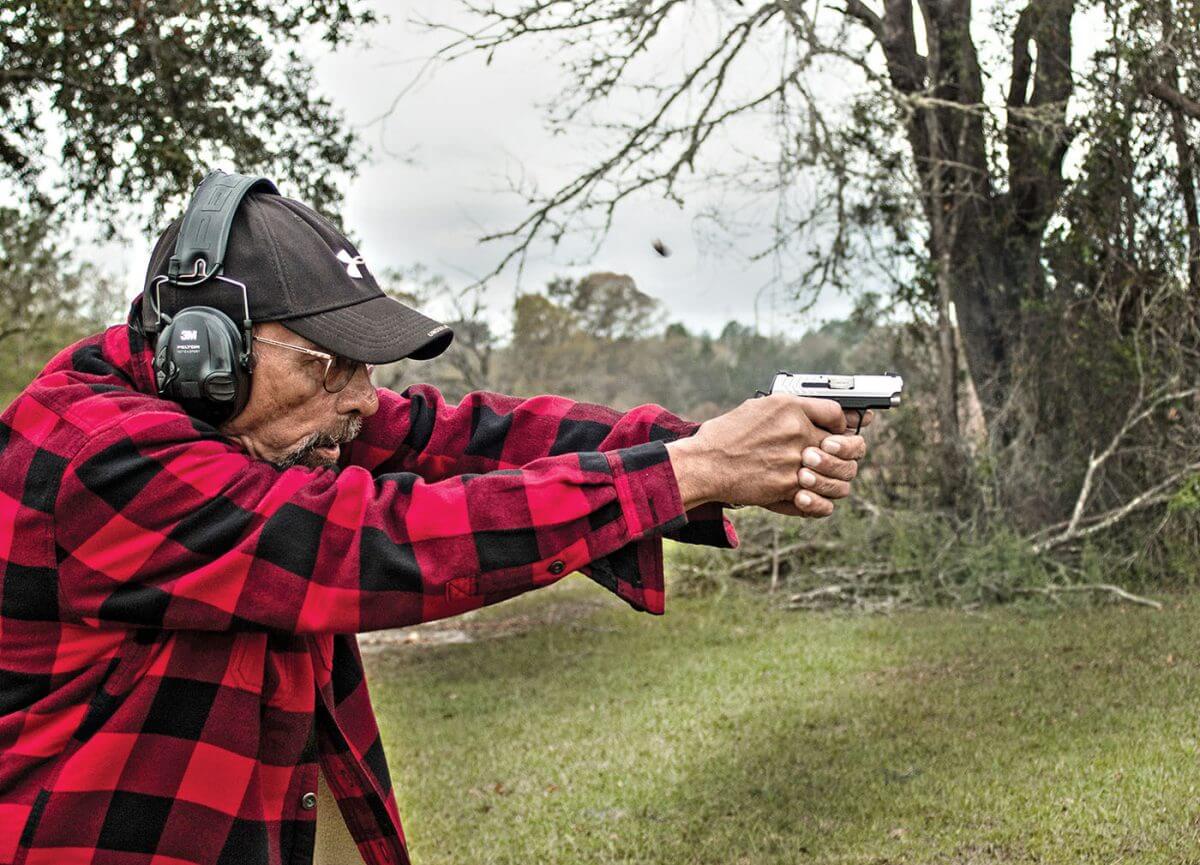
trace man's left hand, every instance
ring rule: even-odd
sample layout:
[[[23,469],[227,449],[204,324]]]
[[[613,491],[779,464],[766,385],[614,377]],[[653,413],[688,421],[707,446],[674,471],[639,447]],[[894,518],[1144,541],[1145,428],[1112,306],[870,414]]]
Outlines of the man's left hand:
[[[858,462],[866,453],[866,442],[862,435],[830,435],[822,441],[820,449],[809,447],[804,454],[804,467],[798,474],[798,490],[792,499],[765,506],[768,510],[786,515],[813,518],[829,516],[834,510],[834,501],[850,495],[850,482],[857,476]],[[858,426],[858,411],[846,411],[847,426],[852,429]],[[868,411],[862,421],[862,428],[869,426],[874,419],[874,412]]]

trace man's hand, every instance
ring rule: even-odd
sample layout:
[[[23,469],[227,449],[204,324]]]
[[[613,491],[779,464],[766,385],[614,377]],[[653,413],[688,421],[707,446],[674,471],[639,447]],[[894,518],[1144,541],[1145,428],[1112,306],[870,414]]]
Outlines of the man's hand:
[[[711,501],[759,505],[784,514],[813,517],[826,516],[833,511],[833,500],[850,494],[850,482],[857,474],[857,462],[865,453],[865,439],[847,433],[847,427],[858,425],[857,411],[845,412],[833,401],[777,394],[747,401],[734,410],[705,422],[694,436],[667,444],[685,508]],[[863,420],[864,427],[874,419],[870,411]]]

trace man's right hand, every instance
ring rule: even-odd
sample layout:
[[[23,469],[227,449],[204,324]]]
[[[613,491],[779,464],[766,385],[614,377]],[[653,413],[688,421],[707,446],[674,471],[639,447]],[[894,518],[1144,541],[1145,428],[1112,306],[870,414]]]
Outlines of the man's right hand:
[[[738,408],[703,423],[693,436],[667,444],[685,508],[711,501],[760,505],[782,513],[813,517],[827,516],[833,509],[832,500],[847,496],[857,471],[857,462],[866,452],[862,436],[846,434],[848,420],[840,407],[832,400],[798,397],[787,394],[778,394],[746,401]]]

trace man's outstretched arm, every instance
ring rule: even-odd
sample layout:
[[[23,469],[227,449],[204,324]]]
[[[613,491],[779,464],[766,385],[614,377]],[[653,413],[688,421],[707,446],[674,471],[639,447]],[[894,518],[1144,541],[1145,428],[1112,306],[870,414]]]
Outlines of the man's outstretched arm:
[[[400,393],[378,388],[379,410],[365,421],[359,437],[348,446],[343,462],[376,471],[412,471],[431,481],[459,474],[518,468],[534,460],[566,453],[611,450],[652,441],[671,441],[692,434],[700,425],[685,420],[654,404],[643,405],[625,412],[604,406],[551,395],[523,398],[482,391],[467,394],[457,405],[446,401],[436,387],[415,383]]]
[[[517,468],[544,457],[568,453],[594,451],[604,452],[654,441],[671,442],[692,435],[700,426],[651,403],[623,412],[606,406],[547,395],[527,399],[482,391],[470,393],[456,405],[447,402],[435,386],[416,383],[400,393],[379,388],[379,411],[365,422],[360,436],[347,447],[342,464],[362,466],[373,472],[412,471],[431,481],[463,474]],[[686,524],[665,534],[676,541],[726,547],[737,546],[737,535],[717,502],[689,509]]]
[[[825,516],[833,510],[832,500],[846,495],[865,446],[861,437],[829,435],[846,431],[847,417],[834,401],[781,395],[748,401],[733,411],[701,424],[687,422],[653,404],[622,413],[606,407],[549,396],[526,400],[484,392],[470,394],[457,406],[448,405],[434,387],[416,384],[401,394],[380,390],[380,409],[348,450],[344,459],[375,471],[402,469],[433,477],[513,467],[549,454],[592,448],[601,451],[656,441],[666,441],[676,479],[685,495],[686,523],[666,530],[663,535],[682,541],[730,547],[737,545],[737,535],[722,510],[724,503],[759,504],[777,512],[799,516]],[[657,535],[634,542],[580,569],[638,609],[662,612],[662,541]]]

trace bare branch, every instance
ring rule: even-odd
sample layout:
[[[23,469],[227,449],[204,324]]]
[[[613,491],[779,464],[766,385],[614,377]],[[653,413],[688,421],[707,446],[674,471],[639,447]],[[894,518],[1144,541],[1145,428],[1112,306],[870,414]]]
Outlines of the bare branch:
[[[1088,524],[1084,527],[1078,527],[1072,532],[1065,531],[1060,534],[1032,544],[1033,551],[1040,554],[1112,527],[1131,515],[1156,505],[1162,504],[1170,500],[1179,484],[1200,471],[1200,462],[1195,462],[1172,474],[1162,481],[1132,498],[1122,506],[1082,521]]]
[[[883,20],[860,0],[847,0],[845,14],[865,25],[881,43],[885,40],[885,29]]]
[[[667,195],[672,196],[675,181],[683,167],[691,168],[701,147],[715,129],[731,118],[749,111],[777,96],[794,78],[790,75],[770,89],[728,108],[717,111],[717,100],[723,92],[729,69],[746,45],[753,31],[776,15],[779,10],[768,5],[758,13],[735,24],[709,53],[699,60],[678,83],[664,91],[664,96],[646,119],[628,130],[623,140],[610,155],[545,198],[530,201],[536,208],[519,223],[506,230],[483,236],[482,241],[509,239],[516,240],[485,280],[502,271],[511,261],[523,259],[533,241],[548,231],[556,243],[562,232],[553,218],[557,212],[570,205],[582,210],[599,210],[603,216],[602,235],[610,227],[616,207],[632,194],[651,185],[662,184]],[[665,168],[646,172],[606,195],[596,197],[598,186],[620,169],[627,170],[658,154],[665,145],[677,140],[683,148]],[[709,91],[699,111],[688,124],[681,126],[663,125],[668,112],[696,87]]]
[[[1200,120],[1200,103],[1191,98],[1163,81],[1153,81],[1148,83],[1147,88],[1148,92],[1173,108],[1182,112],[1193,119]]]
[[[1200,394],[1200,388],[1192,388],[1187,390],[1165,393],[1152,400],[1139,411],[1140,403],[1135,403],[1121,427],[1114,435],[1106,448],[1098,455],[1094,454],[1089,457],[1089,462],[1072,515],[1066,527],[1064,534],[1069,536],[1075,533],[1082,518],[1091,493],[1096,473],[1113,455],[1121,443],[1137,425],[1150,417],[1162,405],[1181,400]]]
[[[1019,587],[1012,590],[1017,595],[1041,595],[1053,598],[1060,593],[1098,592],[1113,595],[1116,599],[1137,605],[1145,606],[1157,610],[1161,610],[1163,606],[1161,602],[1131,593],[1121,587],[1110,584],[1073,584],[1069,585],[1056,585],[1041,587]]]

